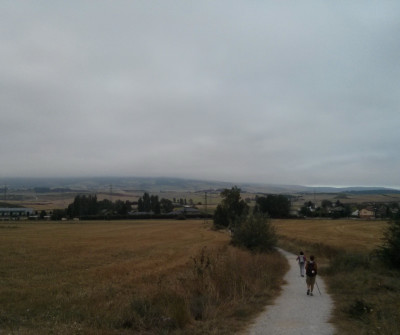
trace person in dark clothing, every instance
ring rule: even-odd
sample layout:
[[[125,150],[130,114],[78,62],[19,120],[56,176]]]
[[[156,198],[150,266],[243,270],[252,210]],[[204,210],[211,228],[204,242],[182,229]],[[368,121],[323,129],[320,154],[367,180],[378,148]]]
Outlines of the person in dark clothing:
[[[315,262],[315,258],[312,254],[312,256],[310,256],[310,260],[306,263],[305,267],[306,271],[306,277],[307,291],[307,295],[309,295],[313,296],[313,291],[315,283],[317,273],[318,269],[317,268],[317,263]]]

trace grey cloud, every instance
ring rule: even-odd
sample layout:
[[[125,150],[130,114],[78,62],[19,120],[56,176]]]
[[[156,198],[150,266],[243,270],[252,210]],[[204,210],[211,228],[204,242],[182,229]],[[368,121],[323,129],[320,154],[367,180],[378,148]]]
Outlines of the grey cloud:
[[[400,186],[397,172],[398,158],[399,59],[400,47],[396,39],[400,24],[397,17],[400,5],[396,2],[366,3],[362,1],[325,3],[316,1],[296,2],[216,2],[154,1],[138,2],[120,1],[95,3],[71,1],[65,4],[47,1],[38,4],[23,1],[3,4],[0,40],[1,147],[2,167],[0,176],[110,175],[169,176],[274,183]]]

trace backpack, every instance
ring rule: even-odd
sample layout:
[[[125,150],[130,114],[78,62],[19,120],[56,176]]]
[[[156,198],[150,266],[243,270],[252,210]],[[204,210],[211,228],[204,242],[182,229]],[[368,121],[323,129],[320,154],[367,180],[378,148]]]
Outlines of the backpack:
[[[305,261],[305,256],[303,255],[299,255],[299,261],[300,263],[304,263]]]
[[[313,262],[308,262],[307,265],[306,275],[310,277],[312,277],[316,276],[317,272],[315,268],[315,263]]]

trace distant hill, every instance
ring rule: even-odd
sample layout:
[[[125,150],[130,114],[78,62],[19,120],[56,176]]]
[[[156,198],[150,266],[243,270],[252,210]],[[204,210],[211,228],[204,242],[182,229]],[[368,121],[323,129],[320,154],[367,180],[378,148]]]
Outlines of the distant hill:
[[[0,180],[0,184],[6,185],[10,189],[24,189],[58,191],[82,191],[97,192],[101,190],[107,190],[111,187],[115,190],[119,189],[152,192],[164,192],[168,191],[183,192],[191,192],[220,191],[226,188],[230,188],[236,185],[241,188],[244,192],[265,194],[269,193],[280,194],[307,193],[341,193],[364,194],[379,194],[400,193],[400,190],[387,188],[371,187],[348,187],[344,188],[326,187],[310,187],[298,185],[284,185],[253,183],[240,183],[202,180],[161,177],[154,178],[138,177],[82,177],[80,178],[9,178]],[[4,190],[4,185],[0,190]]]
[[[333,187],[307,187],[305,191],[302,192],[307,193],[339,193],[362,194],[387,194],[400,193],[400,190],[382,187],[346,187],[342,188],[338,187],[339,188]]]

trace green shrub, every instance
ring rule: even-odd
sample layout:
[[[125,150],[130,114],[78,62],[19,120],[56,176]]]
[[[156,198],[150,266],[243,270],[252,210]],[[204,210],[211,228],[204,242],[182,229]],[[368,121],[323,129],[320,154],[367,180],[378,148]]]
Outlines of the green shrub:
[[[380,259],[386,264],[395,268],[400,269],[400,219],[390,222],[389,225],[384,234],[384,244],[378,248],[377,253]]]
[[[372,313],[373,311],[373,306],[365,302],[364,300],[360,299],[356,299],[349,307],[347,311],[348,315],[353,318],[360,319],[361,319],[368,314]]]
[[[263,252],[270,251],[274,249],[276,245],[277,241],[277,237],[275,229],[271,224],[268,218],[261,214],[255,214],[249,216],[244,220],[241,223],[234,232],[232,239],[232,243],[237,246],[246,248],[252,251]]]

